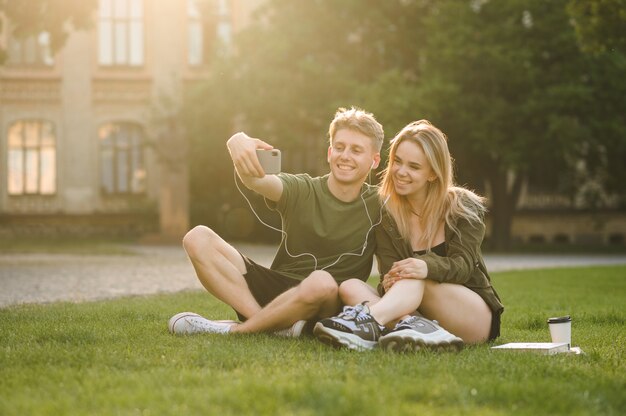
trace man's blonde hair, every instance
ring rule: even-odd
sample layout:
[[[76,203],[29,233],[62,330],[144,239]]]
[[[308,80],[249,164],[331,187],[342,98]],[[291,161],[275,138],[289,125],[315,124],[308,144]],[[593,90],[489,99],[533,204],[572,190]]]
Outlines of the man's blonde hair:
[[[336,132],[342,129],[347,129],[357,131],[369,137],[375,150],[380,153],[384,139],[384,133],[382,125],[376,121],[374,115],[361,109],[352,106],[350,109],[343,108],[339,108],[335,114],[335,116],[329,127],[329,137],[331,145]]]

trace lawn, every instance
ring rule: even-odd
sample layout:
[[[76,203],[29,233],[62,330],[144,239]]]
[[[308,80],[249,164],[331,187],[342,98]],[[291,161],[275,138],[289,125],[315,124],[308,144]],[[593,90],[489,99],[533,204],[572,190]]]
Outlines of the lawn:
[[[501,337],[496,343],[550,341],[545,318],[566,314],[573,316],[572,342],[587,354],[546,356],[524,353],[493,351],[487,345],[467,347],[458,354],[425,352],[403,355],[377,351],[361,353],[332,349],[312,339],[282,339],[267,335],[243,336],[206,335],[182,337],[171,336],[165,327],[169,316],[187,309],[213,317],[232,318],[234,313],[202,292],[193,292],[78,304],[25,305],[0,309],[0,415],[197,415],[420,415],[472,414],[481,415],[622,415],[626,413],[626,370],[624,362],[626,339],[626,266],[497,273],[492,277],[506,306]]]

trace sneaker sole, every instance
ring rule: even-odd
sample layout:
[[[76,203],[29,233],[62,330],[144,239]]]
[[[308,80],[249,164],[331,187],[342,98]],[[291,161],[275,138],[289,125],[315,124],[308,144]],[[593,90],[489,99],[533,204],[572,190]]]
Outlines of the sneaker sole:
[[[397,352],[415,352],[421,350],[442,351],[457,352],[461,351],[464,345],[463,340],[457,337],[449,340],[443,339],[432,339],[430,340],[416,337],[411,333],[404,334],[400,332],[396,334],[390,334],[380,338],[379,343],[383,350]]]
[[[175,330],[177,322],[186,317],[197,317],[201,316],[195,313],[187,312],[183,312],[175,315],[171,318],[170,319],[168,323],[168,329],[170,333],[174,334],[182,334],[182,331],[181,333],[177,333]]]
[[[351,350],[360,351],[364,351],[371,350],[377,347],[378,342],[364,340],[356,335],[328,328],[318,322],[315,326],[313,332],[314,334],[321,342],[334,347],[339,348],[345,347]]]

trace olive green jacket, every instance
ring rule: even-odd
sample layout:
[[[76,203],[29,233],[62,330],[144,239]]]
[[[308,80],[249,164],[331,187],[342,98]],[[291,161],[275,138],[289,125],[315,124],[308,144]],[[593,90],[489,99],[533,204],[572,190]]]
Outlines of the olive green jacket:
[[[428,269],[427,279],[443,283],[453,283],[463,285],[480,295],[494,313],[501,314],[504,308],[498,295],[492,285],[482,257],[481,246],[485,232],[485,223],[470,222],[464,219],[459,219],[456,225],[460,233],[456,233],[446,225],[445,230],[445,242],[446,256],[442,257],[432,252],[421,255],[414,254],[410,243],[401,237],[397,225],[389,213],[385,210],[381,223],[376,228],[376,254],[381,282],[384,276],[396,261],[412,257],[420,259],[426,262]]]

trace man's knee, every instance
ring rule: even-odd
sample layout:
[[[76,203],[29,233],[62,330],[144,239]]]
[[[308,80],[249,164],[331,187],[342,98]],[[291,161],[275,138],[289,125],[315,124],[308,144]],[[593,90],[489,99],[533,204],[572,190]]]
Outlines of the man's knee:
[[[301,301],[312,304],[317,304],[330,299],[333,300],[338,298],[338,285],[332,276],[328,273],[324,271],[318,270],[310,274],[300,285],[299,296]]]
[[[214,246],[219,237],[213,230],[205,226],[196,226],[188,232],[183,238],[183,246],[188,255],[193,258],[198,256],[198,254],[210,250],[212,246]]]

